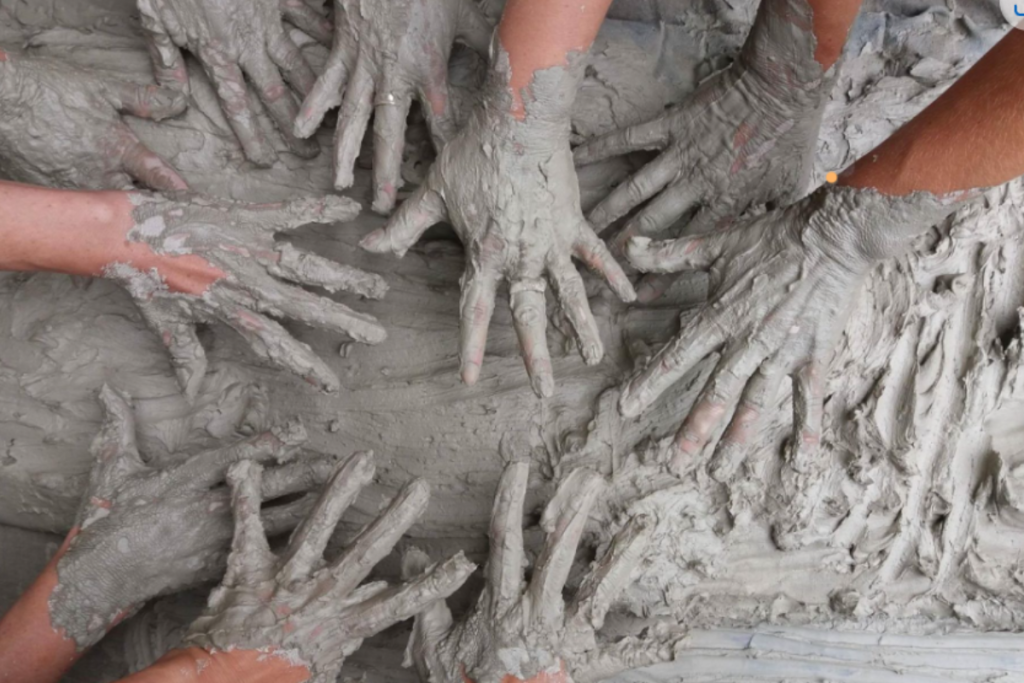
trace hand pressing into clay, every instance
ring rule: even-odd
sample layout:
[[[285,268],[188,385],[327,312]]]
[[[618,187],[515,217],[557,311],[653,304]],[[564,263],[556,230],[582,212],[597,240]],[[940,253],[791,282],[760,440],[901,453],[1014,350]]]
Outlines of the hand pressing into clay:
[[[415,665],[422,683],[565,683],[601,680],[625,669],[649,664],[667,654],[653,643],[638,648],[638,642],[600,643],[596,632],[603,626],[605,616],[642,559],[653,529],[647,517],[632,518],[614,539],[606,554],[596,562],[567,606],[563,601],[563,592],[591,506],[603,487],[603,480],[595,473],[577,469],[566,478],[545,510],[540,524],[548,534],[527,586],[523,579],[524,553],[522,523],[529,471],[527,462],[507,465],[496,493],[490,528],[490,554],[486,570],[486,583],[474,610],[456,625],[442,600],[417,616],[406,654],[406,665]],[[408,554],[403,570],[412,574],[425,564],[425,554]]]
[[[430,490],[423,481],[414,482],[401,492],[379,518],[367,526],[334,562],[326,563],[321,556],[343,512],[353,501],[365,481],[354,480],[343,468],[337,472],[309,515],[279,556],[270,551],[260,514],[262,467],[257,463],[249,461],[234,464],[228,473],[235,521],[235,533],[227,571],[221,585],[211,593],[206,612],[191,625],[184,644],[212,652],[255,651],[271,656],[275,653],[308,670],[312,683],[334,683],[345,659],[360,647],[362,640],[416,614],[432,602],[447,597],[460,587],[475,567],[460,554],[411,581],[391,587],[381,580],[359,586],[379,561],[389,554],[406,530],[415,522],[427,505]]]
[[[708,269],[711,280],[709,299],[683,329],[623,387],[619,405],[623,416],[638,417],[707,355],[718,352],[720,358],[676,436],[676,452],[670,466],[679,475],[705,462],[703,455],[714,449],[707,462],[712,478],[728,482],[758,438],[759,429],[775,401],[781,383],[788,374],[793,378],[793,433],[786,450],[781,485],[768,492],[781,500],[776,539],[781,545],[806,522],[815,502],[812,493],[826,473],[826,462],[818,457],[825,377],[831,353],[863,279],[879,261],[907,250],[911,239],[955,209],[954,200],[923,193],[891,198],[873,191],[842,187],[818,191],[803,201],[715,233],[658,242],[635,236],[627,245],[627,256],[636,267],[648,273]]]
[[[293,338],[280,324],[262,314],[292,318],[316,327],[334,330],[362,343],[378,343],[386,338],[385,330],[372,317],[283,281],[320,287],[333,291],[344,290],[369,298],[381,298],[388,287],[380,277],[337,263],[274,240],[275,233],[310,224],[352,220],[358,212],[358,205],[344,197],[304,198],[284,203],[253,205],[196,196],[173,198],[132,193],[131,227],[127,231],[127,252],[121,255],[115,247],[104,253],[103,275],[124,284],[145,318],[169,349],[180,383],[188,397],[195,396],[206,370],[206,357],[193,326],[198,322],[221,321],[240,334],[259,357],[289,370],[326,391],[337,391],[340,382],[330,369],[309,347]]]
[[[522,353],[534,392],[543,398],[553,395],[554,383],[546,337],[546,282],[550,282],[565,314],[577,336],[580,352],[587,364],[600,363],[604,352],[597,325],[590,309],[584,283],[571,260],[575,256],[601,275],[624,302],[636,298],[631,284],[606,247],[582,216],[577,180],[568,143],[568,127],[529,117],[521,123],[511,114],[508,102],[499,107],[480,106],[461,131],[442,151],[423,184],[382,229],[368,235],[360,244],[370,252],[404,254],[430,226],[442,221],[450,221],[466,248],[466,266],[462,281],[460,359],[463,382],[473,385],[479,377],[498,284],[504,279],[509,281],[511,306]]]
[[[175,467],[160,469],[147,464],[137,449],[134,416],[127,397],[106,386],[100,395],[106,418],[91,448],[95,463],[72,533],[71,543],[57,565],[58,582],[49,600],[51,623],[83,649],[97,642],[114,624],[153,597],[179,591],[219,577],[223,571],[233,531],[229,493],[222,484],[229,465],[242,459],[281,463],[294,457],[307,438],[300,424],[286,424],[227,447],[195,455]],[[262,497],[271,500],[324,485],[338,463],[334,457],[323,456],[274,467],[263,480]],[[271,534],[294,529],[316,501],[309,493],[291,502],[258,511]],[[367,456],[357,455],[344,464],[342,470],[361,482],[369,479],[373,468]]]
[[[282,24],[283,16],[321,40],[329,36],[329,22],[311,6],[300,0],[137,0],[158,83],[187,93],[189,89],[187,70],[179,48],[186,48],[199,60],[215,89],[226,120],[238,139],[247,158],[257,166],[270,166],[276,159],[276,152],[261,128],[257,113],[260,101],[276,125],[290,152],[309,159],[319,153],[316,142],[299,139],[291,133],[299,105],[294,92],[301,98],[312,88],[316,75]],[[249,84],[256,93],[251,97]]]
[[[405,139],[406,121],[413,97],[419,98],[438,151],[454,135],[456,127],[448,90],[448,62],[453,43],[459,39],[486,56],[492,29],[473,0],[336,0],[334,46],[324,72],[304,102],[294,128],[298,137],[312,136],[328,109],[341,105],[335,141],[335,188],[350,188],[354,179],[353,170],[370,116],[374,114],[374,211],[387,214],[394,208],[397,192],[402,183],[400,172]]]
[[[812,11],[806,2],[764,1],[749,39],[736,63],[702,84],[687,101],[652,120],[592,139],[575,150],[576,163],[585,164],[640,150],[659,150],[659,155],[605,198],[590,214],[591,223],[600,231],[645,202],[650,202],[627,222],[616,241],[619,249],[631,235],[654,236],[695,210],[697,215],[686,225],[686,234],[700,234],[723,226],[750,207],[768,202],[792,203],[805,191],[811,173],[822,111],[834,81],[834,69],[826,74],[815,59],[810,18],[780,18],[775,8],[788,3],[791,13]],[[789,45],[779,44],[788,37]]]
[[[83,70],[69,63],[50,59],[9,54],[0,51],[0,164],[0,172],[12,180],[73,189],[131,189],[134,181],[157,190],[183,190],[187,184],[172,167],[146,147],[123,120],[122,113],[158,121],[181,113],[186,107],[186,97],[170,89],[137,85]]]

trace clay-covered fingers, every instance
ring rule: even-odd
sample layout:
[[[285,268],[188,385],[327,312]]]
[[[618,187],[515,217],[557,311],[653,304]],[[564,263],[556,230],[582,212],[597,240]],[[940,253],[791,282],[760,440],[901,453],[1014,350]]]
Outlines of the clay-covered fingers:
[[[100,85],[102,93],[112,106],[120,112],[151,120],[158,121],[181,114],[188,106],[187,96],[179,90],[151,85],[138,85],[116,80],[103,80]]]
[[[354,181],[354,168],[373,109],[373,98],[375,87],[375,79],[369,63],[369,58],[360,53],[347,83],[338,116],[338,122],[335,135],[334,166],[335,172],[334,185],[335,189],[342,190],[351,187]]]
[[[824,364],[818,360],[812,360],[801,366],[793,375],[793,434],[786,463],[797,472],[804,473],[814,469],[820,443],[823,414],[824,386]]]
[[[190,487],[200,490],[214,486],[222,481],[229,467],[235,463],[244,460],[251,460],[259,463],[284,462],[292,458],[307,440],[307,434],[300,421],[289,422],[223,448],[199,453],[172,470],[163,477],[164,486],[168,490]]]
[[[280,257],[278,261],[269,265],[267,270],[271,275],[305,285],[321,287],[331,292],[346,291],[371,299],[382,299],[388,290],[387,282],[378,275],[350,266],[332,261],[316,254],[298,249],[288,243],[280,243],[276,249]]]
[[[122,169],[136,181],[154,190],[175,192],[189,190],[188,184],[173,167],[145,146],[125,124],[117,133],[117,142],[113,151],[120,162]]]
[[[529,462],[514,462],[507,465],[502,474],[494,500],[489,529],[490,550],[486,570],[486,585],[490,598],[490,615],[494,618],[499,618],[521,599],[523,584],[523,567],[524,551],[522,530],[524,503],[529,477]]]
[[[604,134],[586,142],[574,149],[574,162],[579,166],[593,163],[632,152],[643,150],[655,150],[664,148],[670,140],[670,133],[667,119],[656,119],[651,121],[638,124]]]
[[[648,515],[638,515],[631,518],[613,539],[606,553],[592,568],[581,585],[567,611],[569,622],[579,628],[586,627],[596,630],[602,627],[607,613],[615,601],[626,587],[633,573],[644,557],[654,531],[655,523]]]
[[[407,530],[419,519],[429,502],[430,492],[429,486],[424,480],[415,480],[406,486],[394,499],[382,515],[368,525],[346,549],[329,569],[331,593],[342,596],[347,595],[361,583],[376,564],[389,554]]]
[[[315,9],[303,0],[281,0],[280,6],[283,18],[325,46],[331,46],[334,35],[333,25],[329,18]]]
[[[341,516],[355,500],[364,486],[372,481],[375,469],[373,460],[368,454],[356,454],[339,467],[328,485],[320,496],[313,510],[293,535],[283,556],[284,564],[278,574],[279,581],[285,585],[309,579],[317,566]]]
[[[271,234],[292,231],[311,224],[330,224],[350,221],[359,215],[360,208],[358,203],[346,197],[330,195],[326,196],[306,196],[284,202],[264,204],[250,204],[238,202],[220,202],[215,206],[218,210],[229,214],[232,221],[241,224],[250,223]]]
[[[554,286],[556,296],[566,317],[576,334],[580,352],[587,365],[595,365],[602,360],[604,353],[603,345],[597,323],[591,311],[584,282],[573,265],[567,258],[552,264],[549,268],[549,278]]]
[[[577,237],[573,245],[573,255],[583,263],[594,273],[604,279],[612,290],[621,301],[629,303],[636,300],[637,294],[627,275],[605,244],[596,234],[591,226],[584,221],[579,228]]]
[[[359,243],[362,248],[373,253],[391,253],[401,258],[420,238],[426,230],[440,222],[447,220],[448,215],[442,195],[432,188],[433,184],[428,176],[427,181],[418,188],[409,199],[403,202],[384,227],[370,233]]]
[[[537,560],[528,590],[533,608],[532,616],[536,623],[552,624],[564,610],[562,595],[590,510],[597,496],[604,488],[604,479],[599,475],[586,469],[577,469],[572,472],[560,486],[545,510],[541,520],[541,526],[547,534],[544,548]]]
[[[374,112],[373,148],[374,152],[373,177],[374,195],[372,210],[380,214],[387,215],[393,210],[402,181],[401,170],[407,120],[412,100],[411,93],[399,84],[399,79],[385,73],[384,80],[378,91]]]
[[[479,379],[485,352],[489,326],[495,306],[498,278],[495,273],[467,268],[467,273],[463,276],[460,303],[460,372],[462,380],[468,386],[474,386]]]
[[[328,111],[342,103],[344,87],[348,77],[348,67],[344,52],[345,48],[336,41],[334,48],[322,72],[305,98],[294,123],[294,133],[297,137],[304,138],[311,136],[317,129]]]
[[[231,501],[234,523],[234,532],[226,572],[222,585],[227,587],[246,586],[255,587],[270,577],[275,561],[261,519],[261,488],[262,466],[252,461],[245,460],[232,464],[227,473],[227,479],[231,492]]]
[[[316,80],[316,74],[299,48],[287,33],[283,29],[269,38],[267,44],[267,53],[270,58],[279,69],[282,77],[302,99],[312,90]],[[294,137],[294,121],[297,116],[293,115],[286,125],[280,128],[281,132]],[[297,114],[299,104],[295,103],[294,108]]]
[[[137,446],[134,414],[128,396],[105,384],[98,395],[103,409],[104,419],[101,429],[92,442],[90,451],[96,462],[90,481],[90,496],[100,500],[109,500],[117,486],[126,479],[147,469],[141,458]]]
[[[162,0],[138,0],[137,4],[140,14],[140,21],[150,57],[156,82],[162,86],[177,90],[187,95],[190,91],[187,69],[180,49],[172,35],[172,31],[184,42],[183,31],[177,18]]]
[[[600,231],[661,191],[679,176],[682,162],[673,152],[665,152],[618,186],[590,212],[589,219],[596,229]]]
[[[510,301],[514,326],[519,340],[520,350],[534,393],[541,398],[551,397],[554,392],[554,380],[549,349],[546,337],[547,323],[545,293],[545,284],[540,278],[524,278],[511,282],[510,287]]]
[[[179,384],[187,400],[192,401],[197,396],[206,372],[208,364],[206,355],[197,335],[194,321],[186,318],[174,303],[169,304],[159,299],[144,300],[136,299],[136,305],[147,324],[157,335],[167,349]]]
[[[299,110],[291,91],[284,81],[278,67],[266,53],[255,51],[244,58],[244,70],[257,95],[277,127],[288,149],[294,154],[302,158],[314,158],[319,152],[319,144],[314,140],[304,139],[293,134],[294,122]],[[293,68],[298,63],[292,63]]]
[[[305,520],[315,507],[318,497],[315,493],[309,493],[289,502],[270,505],[264,505],[261,511],[261,520],[268,538],[273,538],[279,535],[293,531]]]
[[[685,270],[706,270],[715,264],[723,253],[727,253],[736,240],[738,236],[731,231],[727,232],[657,241],[644,237],[633,237],[626,243],[626,254],[630,262],[638,269],[644,272],[664,273],[677,272]]]
[[[443,600],[455,592],[477,567],[460,552],[445,562],[434,567],[414,579],[379,592],[365,601],[347,609],[341,616],[344,621],[347,634],[351,639],[362,639],[378,633],[395,624],[417,615],[438,601]]]
[[[647,204],[644,208],[628,221],[614,238],[614,246],[618,252],[624,251],[625,246],[633,236],[652,237],[661,234],[695,206],[696,196],[681,184],[671,186]]]
[[[291,494],[319,489],[330,480],[340,465],[348,460],[334,455],[325,455],[303,454],[286,464],[264,471],[262,481],[262,496],[266,502]]]

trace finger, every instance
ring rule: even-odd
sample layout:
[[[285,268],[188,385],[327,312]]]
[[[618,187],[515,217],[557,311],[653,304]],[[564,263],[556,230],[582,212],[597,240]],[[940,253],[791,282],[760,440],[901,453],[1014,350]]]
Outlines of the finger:
[[[294,154],[302,158],[314,158],[319,152],[319,145],[315,140],[303,139],[294,135],[294,124],[298,111],[298,107],[289,89],[282,78],[277,67],[265,53],[257,52],[246,58],[245,70],[254,86],[258,96],[280,132],[289,150]]]
[[[553,264],[549,270],[550,277],[555,289],[555,293],[567,318],[574,329],[581,354],[587,365],[595,365],[602,360],[604,351],[599,329],[590,308],[584,283],[574,266],[566,258],[565,262]]]
[[[676,155],[666,151],[618,186],[590,212],[589,220],[595,229],[599,232],[637,206],[646,201],[662,190],[679,175],[681,168],[680,162]]]
[[[739,399],[740,394],[747,381],[761,363],[775,348],[776,339],[759,335],[747,340],[733,343],[723,355],[695,401],[693,406],[677,432],[675,440],[676,451],[670,464],[671,471],[681,476],[689,465],[698,457],[719,427],[732,413]]]
[[[146,41],[147,49],[150,55],[155,80],[159,85],[179,91],[187,96],[189,90],[189,83],[186,65],[179,49],[175,44],[168,26],[165,23],[163,15],[170,12],[162,13],[152,0],[139,0],[137,4],[140,14],[140,21]],[[176,25],[177,21],[175,17],[170,17],[171,22]]]
[[[798,473],[806,473],[815,469],[818,450],[820,444],[823,407],[824,381],[821,362],[817,359],[802,366],[793,376],[793,443],[790,449],[788,465]]]
[[[342,617],[346,624],[352,624],[345,630],[348,639],[363,639],[380,632],[397,623],[413,617],[437,601],[444,600],[456,591],[477,568],[460,553],[449,560],[412,580],[380,592],[369,599],[344,611]]]
[[[462,380],[468,386],[474,385],[479,379],[486,347],[489,325],[495,306],[497,279],[491,272],[474,272],[468,267],[462,283],[462,292],[460,302],[460,372]]]
[[[373,316],[355,311],[347,306],[324,297],[318,296],[297,287],[282,284],[268,277],[263,282],[253,283],[251,294],[255,299],[257,308],[262,312],[281,318],[293,319],[314,327],[340,332],[361,343],[376,344],[383,342],[387,337],[386,331]]]
[[[339,190],[351,187],[354,181],[354,166],[359,153],[373,107],[374,79],[365,58],[361,53],[348,83],[339,113],[335,139],[335,174],[334,187]]]
[[[313,223],[327,224],[343,222],[347,222],[358,216],[360,208],[358,203],[348,198],[334,195],[324,196],[304,196],[284,202],[261,204],[250,204],[238,202],[222,202],[221,208],[227,215],[224,220],[230,220],[237,224],[252,223],[272,233],[291,231]]]
[[[231,500],[234,522],[234,533],[225,576],[222,585],[230,587],[241,586],[257,586],[261,582],[270,578],[274,559],[270,549],[260,516],[261,500],[260,496],[262,465],[251,461],[243,460],[233,464],[227,472],[227,481],[231,490]]]
[[[375,469],[372,457],[366,454],[356,454],[339,467],[326,488],[321,494],[313,510],[291,538],[285,556],[285,563],[278,575],[278,580],[285,586],[308,579],[319,562],[340,518],[356,499],[363,487],[372,481]]]
[[[425,231],[434,225],[447,219],[447,213],[444,202],[440,194],[429,187],[430,181],[428,176],[428,181],[417,189],[412,196],[401,205],[385,226],[370,233],[359,243],[362,248],[373,253],[391,253],[401,258],[419,239]]]
[[[645,237],[632,237],[626,245],[626,256],[635,267],[644,272],[666,273],[687,270],[706,270],[714,264],[728,248],[735,239],[731,232],[655,241]]]
[[[514,324],[519,341],[522,354],[534,393],[539,397],[546,398],[553,395],[554,385],[551,363],[546,337],[547,319],[545,309],[544,281],[537,279],[522,279],[512,283],[510,290],[510,298]]]
[[[384,513],[364,529],[334,564],[330,571],[333,581],[330,591],[337,595],[346,595],[362,582],[376,564],[390,553],[405,532],[419,519],[429,502],[430,492],[429,486],[423,479],[417,479],[406,486],[395,498]]]
[[[596,631],[603,627],[605,617],[611,606],[628,584],[634,571],[640,563],[649,545],[654,529],[654,520],[646,515],[638,515],[631,518],[620,532],[613,539],[607,552],[595,565],[584,580],[568,610],[569,623],[580,629],[589,628]]]
[[[458,126],[452,104],[446,68],[438,78],[422,87],[418,94],[421,105],[421,109],[425,116],[435,150],[439,153],[447,143],[458,132]]]
[[[579,231],[579,235],[573,249],[574,255],[579,259],[592,271],[605,279],[608,284],[620,299],[625,302],[633,302],[637,296],[632,284],[621,267],[602,240],[595,233],[589,224],[584,224]]]
[[[310,493],[288,503],[270,506],[264,506],[261,511],[261,518],[267,537],[271,538],[292,531],[307,518],[314,508],[318,498],[317,494]]]
[[[489,54],[491,39],[494,28],[484,15],[474,0],[461,0],[459,4],[459,15],[457,25],[456,38],[478,53],[482,57],[487,58]]]
[[[644,304],[652,303],[665,294],[678,279],[679,275],[675,273],[667,274],[648,274],[642,277],[637,286],[637,302]]]
[[[654,120],[613,131],[585,142],[574,150],[574,160],[577,166],[590,164],[612,157],[640,150],[663,149],[669,143],[669,132],[667,120],[659,118]]]
[[[249,460],[260,463],[284,462],[292,458],[307,440],[307,433],[300,422],[294,421],[274,427],[270,430],[230,445],[224,448],[202,452],[192,457],[164,475],[165,489],[172,490],[189,487],[199,490],[209,488],[223,481],[226,473],[231,465],[242,460]]]
[[[430,671],[442,671],[444,666],[439,648],[440,644],[453,626],[453,617],[444,599],[434,601],[416,614],[403,661],[403,667],[414,667],[421,680],[426,681],[430,679]],[[407,580],[420,576],[432,568],[429,556],[419,548],[410,548],[402,557],[402,579]]]
[[[293,462],[266,470],[263,475],[262,485],[262,497],[266,502],[291,494],[319,489],[330,479],[343,460],[334,455],[324,455],[320,456],[302,455]]]
[[[214,86],[223,111],[229,125],[239,141],[247,158],[257,166],[270,167],[276,159],[276,154],[263,133],[249,99],[246,83],[241,69],[226,54],[205,46],[198,51],[198,56],[207,74]]]
[[[149,302],[138,301],[137,306],[148,326],[155,331],[168,350],[176,376],[186,398],[190,403],[197,396],[207,369],[207,360],[205,352],[197,336],[194,323],[182,320],[171,311],[166,310],[151,299]]]
[[[717,319],[717,314],[704,309],[655,355],[644,369],[626,383],[619,400],[619,410],[624,417],[635,417],[641,414],[670,387],[690,371],[693,366],[722,343],[726,336]]]
[[[338,379],[330,369],[312,350],[309,346],[295,339],[278,323],[260,314],[236,305],[223,312],[219,318],[244,338],[251,349],[257,356],[273,364],[284,368],[329,393],[337,391],[340,387]]]
[[[779,388],[784,377],[783,353],[780,351],[764,362],[747,383],[733,417],[722,438],[709,464],[709,474],[715,480],[722,483],[730,481],[757,437],[764,422],[767,412],[777,397]]]
[[[333,25],[329,19],[319,13],[302,0],[284,0],[281,4],[282,15],[287,21],[327,47],[332,46],[333,34]]]
[[[388,290],[388,285],[381,277],[347,265],[337,263],[313,253],[297,249],[289,243],[284,242],[276,247],[281,259],[268,267],[268,272],[274,276],[302,284],[321,287],[333,293],[342,290],[352,292],[371,299],[382,299]]]
[[[308,137],[314,133],[322,121],[327,111],[342,103],[342,92],[347,76],[347,68],[340,48],[336,46],[329,59],[324,71],[316,81],[303,103],[294,124],[294,132],[297,137],[303,138]]]
[[[150,150],[126,126],[120,134],[121,139],[117,152],[124,170],[135,179],[146,186],[159,191],[184,191],[189,189],[187,184],[174,168]]]
[[[129,397],[104,383],[99,395],[100,402],[103,409],[103,423],[99,432],[93,440],[90,451],[97,463],[91,475],[91,489],[95,500],[90,501],[91,505],[109,506],[109,499],[118,485],[126,479],[147,469],[137,449],[135,420]]]
[[[267,47],[269,57],[279,69],[285,80],[303,98],[311,92],[316,82],[316,74],[298,47],[288,34],[283,30],[270,37]],[[288,134],[293,135],[294,129],[295,115],[286,128],[281,130],[286,130]],[[299,4],[309,7],[299,0]]]
[[[634,217],[630,219],[615,238],[615,247],[619,250],[623,250],[629,239],[635,236],[651,237],[662,233],[686,213],[692,209],[697,200],[696,194],[677,184],[668,188],[648,204]]]
[[[187,107],[187,98],[183,92],[169,88],[164,88],[152,85],[142,86],[114,80],[103,82],[104,95],[111,105],[119,111],[150,120],[158,121],[181,114]]]
[[[395,206],[398,190],[401,186],[401,169],[407,119],[411,103],[410,95],[397,88],[388,86],[385,81],[374,110],[374,166],[373,170],[374,196],[372,210],[383,215],[389,214]]]
[[[590,509],[598,494],[604,487],[604,480],[594,472],[583,469],[575,469],[564,481],[546,508],[541,520],[541,526],[547,534],[545,545],[537,561],[529,587],[534,623],[538,625],[554,623],[563,611],[562,591],[569,574]]]
[[[524,552],[522,531],[524,502],[529,478],[529,462],[512,462],[505,467],[499,482],[493,505],[489,529],[490,549],[486,570],[486,584],[491,600],[490,614],[496,619],[501,619],[519,600],[522,593]]]

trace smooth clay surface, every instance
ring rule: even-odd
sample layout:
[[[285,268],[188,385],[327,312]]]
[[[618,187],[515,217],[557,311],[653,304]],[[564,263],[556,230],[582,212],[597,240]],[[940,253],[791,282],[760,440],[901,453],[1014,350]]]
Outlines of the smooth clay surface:
[[[545,402],[536,398],[521,367],[511,316],[499,306],[491,325],[487,360],[477,387],[465,388],[458,380],[458,299],[463,250],[450,232],[435,228],[401,260],[365,254],[355,245],[384,222],[367,211],[345,226],[316,226],[297,233],[295,245],[384,276],[390,289],[382,301],[355,302],[386,325],[389,339],[375,348],[345,342],[334,334],[287,325],[339,374],[342,390],[331,397],[258,362],[238,338],[216,325],[202,333],[210,370],[191,408],[182,402],[170,361],[123,291],[112,283],[43,275],[0,276],[0,522],[0,579],[11,594],[37,569],[55,537],[21,531],[63,533],[69,527],[90,466],[88,445],[100,424],[97,390],[106,381],[135,396],[142,448],[155,460],[169,460],[232,436],[255,407],[281,418],[301,416],[315,450],[343,454],[373,449],[378,472],[340,526],[336,541],[343,542],[414,476],[430,481],[433,501],[406,541],[439,558],[464,549],[471,560],[483,560],[492,499],[503,465],[514,457],[532,460],[525,535],[531,553],[543,541],[536,516],[563,476],[581,464],[607,474],[612,485],[592,513],[579,558],[587,562],[606,547],[631,511],[653,519],[652,552],[606,622],[605,634],[633,634],[659,618],[692,628],[672,663],[627,675],[628,680],[747,681],[1024,681],[1024,589],[1018,562],[1024,538],[1024,463],[1019,308],[1024,297],[1023,188],[1016,183],[996,190],[920,240],[914,255],[880,266],[869,279],[829,372],[822,459],[799,486],[811,503],[812,522],[781,551],[768,530],[782,514],[772,497],[791,420],[787,385],[778,397],[778,419],[735,477],[720,485],[695,466],[681,481],[664,472],[664,446],[710,368],[706,364],[658,402],[642,421],[622,420],[616,408],[619,382],[677,330],[680,305],[700,301],[706,287],[702,276],[682,277],[656,306],[626,308],[592,277],[587,283],[606,353],[602,364],[587,368],[576,352],[569,328],[555,314],[548,331],[558,391]],[[842,169],[930,102],[1004,32],[995,3],[868,0],[853,32],[824,121],[814,178]],[[579,138],[650,117],[735,56],[753,16],[753,1],[618,2],[597,44],[574,110],[574,132]],[[131,120],[141,140],[176,166],[194,187],[231,198],[270,201],[332,188],[330,154],[299,160],[277,136],[278,160],[267,170],[247,164],[197,66],[192,62],[194,107],[185,116],[162,123]],[[150,66],[127,0],[0,0],[0,42],[144,81]],[[172,645],[201,602],[189,595],[156,604],[123,626],[69,680],[112,680]],[[373,681],[412,675],[393,670],[405,632],[369,642],[342,675],[369,671]],[[631,166],[621,161],[583,169],[582,205],[589,209]],[[477,74],[471,53],[457,50],[452,85],[471,83]],[[349,195],[366,205],[371,196],[369,173],[361,170]],[[410,157],[402,170],[409,181],[421,180],[426,163]],[[430,148],[425,128],[409,131],[411,149]],[[322,64],[327,51],[305,40],[311,63]],[[398,555],[381,564],[380,575],[398,575]],[[277,135],[269,119],[262,121],[269,140]],[[328,149],[331,131],[323,129],[319,141]]]

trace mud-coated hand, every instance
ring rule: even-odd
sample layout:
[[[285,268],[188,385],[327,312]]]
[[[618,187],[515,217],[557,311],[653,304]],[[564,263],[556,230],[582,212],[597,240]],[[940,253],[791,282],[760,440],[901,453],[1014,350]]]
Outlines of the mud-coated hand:
[[[273,240],[275,233],[311,224],[351,220],[358,212],[358,204],[341,197],[305,198],[274,204],[246,204],[191,195],[174,197],[131,193],[134,225],[127,234],[128,243],[146,247],[155,260],[152,268],[114,262],[105,266],[105,276],[124,284],[147,321],[168,348],[180,383],[188,397],[196,396],[206,369],[206,356],[194,330],[197,322],[221,321],[239,333],[259,357],[291,371],[327,392],[339,388],[338,378],[310,347],[292,337],[279,323],[266,316],[292,318],[312,326],[336,331],[362,343],[379,343],[387,334],[373,317],[283,281],[325,288],[330,291],[344,290],[369,298],[381,298],[388,287],[380,277]]]
[[[276,555],[271,551],[260,515],[262,467],[257,462],[245,461],[234,464],[228,472],[236,528],[226,575],[209,597],[207,611],[191,625],[184,643],[211,651],[255,650],[272,655],[277,651],[310,670],[312,683],[334,683],[345,659],[359,648],[363,640],[415,615],[431,603],[454,593],[475,568],[461,553],[412,580],[392,586],[380,580],[360,585],[379,561],[389,554],[408,528],[419,518],[429,500],[429,487],[419,479],[400,492],[381,516],[366,526],[337,559],[327,563],[322,555],[342,515],[372,477],[372,468],[357,462],[339,467],[311,512],[292,536],[286,550]]]
[[[374,119],[374,212],[391,213],[402,181],[400,173],[408,112],[414,96],[420,101],[438,151],[454,135],[456,126],[448,89],[448,60],[454,42],[459,39],[486,56],[492,29],[473,0],[335,0],[335,35],[333,49],[324,71],[303,104],[294,128],[297,135],[304,138],[315,132],[327,110],[341,104],[335,140],[335,188],[344,190],[354,183],[354,166],[372,112]]]
[[[95,462],[77,517],[72,541],[57,565],[58,583],[50,598],[51,622],[83,649],[97,642],[112,625],[153,597],[178,591],[218,578],[224,569],[233,531],[229,491],[222,485],[229,464],[245,459],[279,463],[293,458],[305,441],[305,431],[299,423],[284,424],[227,447],[200,453],[171,468],[160,469],[147,464],[137,448],[134,415],[127,396],[105,386],[100,395],[106,419],[91,447]],[[262,498],[269,500],[323,486],[339,462],[336,457],[308,456],[270,469],[263,481]],[[267,508],[260,513],[267,528],[275,534],[295,528],[316,500],[315,494],[306,494],[294,501]]]
[[[132,189],[135,181],[156,190],[187,190],[187,184],[172,167],[145,146],[122,119],[122,113],[158,121],[182,113],[188,104],[183,94],[153,85],[141,86],[84,70],[64,61],[6,53],[0,50],[0,172],[10,179],[40,185],[73,189]]]
[[[223,113],[248,159],[259,166],[269,166],[276,160],[276,152],[260,126],[257,115],[258,99],[273,120],[291,152],[306,159],[319,153],[318,144],[294,136],[293,127],[299,101],[312,87],[317,77],[282,23],[284,16],[322,40],[329,32],[329,22],[302,0],[137,0],[143,26],[158,83],[189,93],[188,73],[180,49],[187,49],[199,60],[216,91]],[[249,83],[256,96],[251,96]]]

